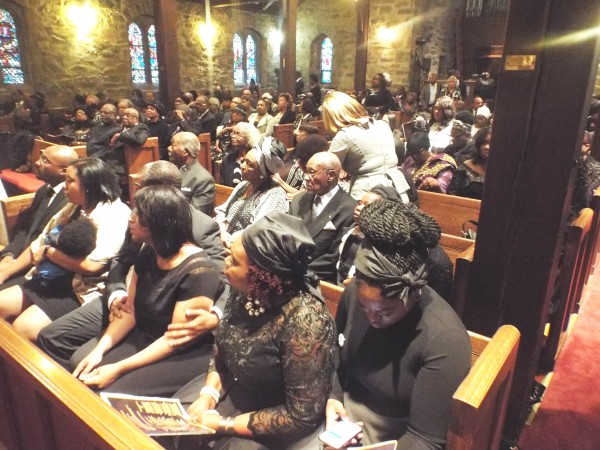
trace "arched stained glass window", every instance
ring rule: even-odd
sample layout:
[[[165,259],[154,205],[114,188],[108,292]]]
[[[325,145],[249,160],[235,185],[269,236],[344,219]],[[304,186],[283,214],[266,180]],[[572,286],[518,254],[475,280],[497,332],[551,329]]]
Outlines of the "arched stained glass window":
[[[2,73],[2,82],[5,84],[21,84],[25,82],[22,67],[21,56],[15,21],[12,16],[7,10],[0,8],[0,69]]]
[[[135,23],[131,23],[128,28],[130,54],[132,63],[132,78],[134,83],[140,84],[146,83],[146,77],[145,64],[143,36],[140,27]]]
[[[233,61],[234,83],[238,85],[240,84],[244,84],[245,80],[244,73],[244,50],[241,37],[236,33],[233,39],[233,54],[234,58]]]
[[[233,37],[233,64],[234,84],[239,86],[249,84],[252,79],[258,83],[259,81],[259,58],[260,38],[253,32],[236,32]]]
[[[254,39],[251,35],[248,35],[246,39],[246,82],[248,83],[252,80],[256,81],[256,47]]]
[[[158,65],[157,48],[155,32],[155,26],[151,25],[148,30],[148,43],[150,63],[152,84],[158,84],[159,82]]]
[[[332,81],[332,68],[333,48],[333,44],[330,38],[326,37],[321,43],[321,58],[320,62],[321,74],[321,83],[326,84],[330,84]]]

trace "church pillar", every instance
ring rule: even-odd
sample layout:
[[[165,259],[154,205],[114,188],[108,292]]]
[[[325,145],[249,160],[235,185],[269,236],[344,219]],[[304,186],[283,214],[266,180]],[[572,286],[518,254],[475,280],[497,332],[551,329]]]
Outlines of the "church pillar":
[[[514,324],[522,334],[504,435],[512,439],[517,438],[529,408],[529,398],[538,362],[547,315],[557,273],[557,267],[573,189],[575,158],[581,147],[582,132],[598,64],[599,34],[600,3],[586,0],[513,0],[510,6],[503,59],[497,94],[492,140],[474,259],[464,316],[467,329],[491,336],[501,324]]]
[[[283,26],[282,28],[283,34],[280,51],[280,92],[286,92],[295,96],[296,64],[296,25],[298,0],[282,0]]]
[[[368,48],[369,30],[370,8],[370,0],[356,0],[357,30],[356,55],[354,82],[354,90],[358,92],[366,90],[366,78],[367,66]]]
[[[156,29],[157,49],[159,66],[160,90],[160,98],[162,102],[169,111],[172,107],[175,99],[181,91],[177,31],[177,9],[176,0],[154,0],[154,13],[156,21]]]

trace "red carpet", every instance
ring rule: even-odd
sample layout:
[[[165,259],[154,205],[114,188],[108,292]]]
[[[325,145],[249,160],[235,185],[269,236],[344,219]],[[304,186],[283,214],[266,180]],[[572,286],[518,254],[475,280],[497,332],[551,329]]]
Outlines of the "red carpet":
[[[519,443],[521,450],[593,450],[600,449],[600,276],[598,267],[594,276],[590,279],[575,327],[566,342],[555,366],[554,375],[545,393],[539,410],[532,425],[523,430]]]

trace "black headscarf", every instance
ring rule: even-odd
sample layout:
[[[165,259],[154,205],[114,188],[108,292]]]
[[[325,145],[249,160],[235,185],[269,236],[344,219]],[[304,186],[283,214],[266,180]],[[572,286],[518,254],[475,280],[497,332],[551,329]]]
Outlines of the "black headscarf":
[[[284,278],[297,281],[302,290],[311,294],[323,301],[316,275],[307,269],[315,247],[314,243],[301,219],[289,215],[281,212],[275,211],[265,216],[245,229],[242,234],[242,243],[250,260],[264,270]]]

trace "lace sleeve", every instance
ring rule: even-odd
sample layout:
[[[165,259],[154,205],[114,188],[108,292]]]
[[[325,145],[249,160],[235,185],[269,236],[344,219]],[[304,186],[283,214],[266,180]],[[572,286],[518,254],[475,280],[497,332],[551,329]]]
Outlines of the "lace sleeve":
[[[281,363],[285,386],[285,404],[251,413],[248,426],[255,435],[285,435],[315,429],[324,419],[324,409],[331,387],[333,367],[334,333],[335,327],[331,316],[321,302],[300,300],[289,312],[278,336],[281,354]]]

